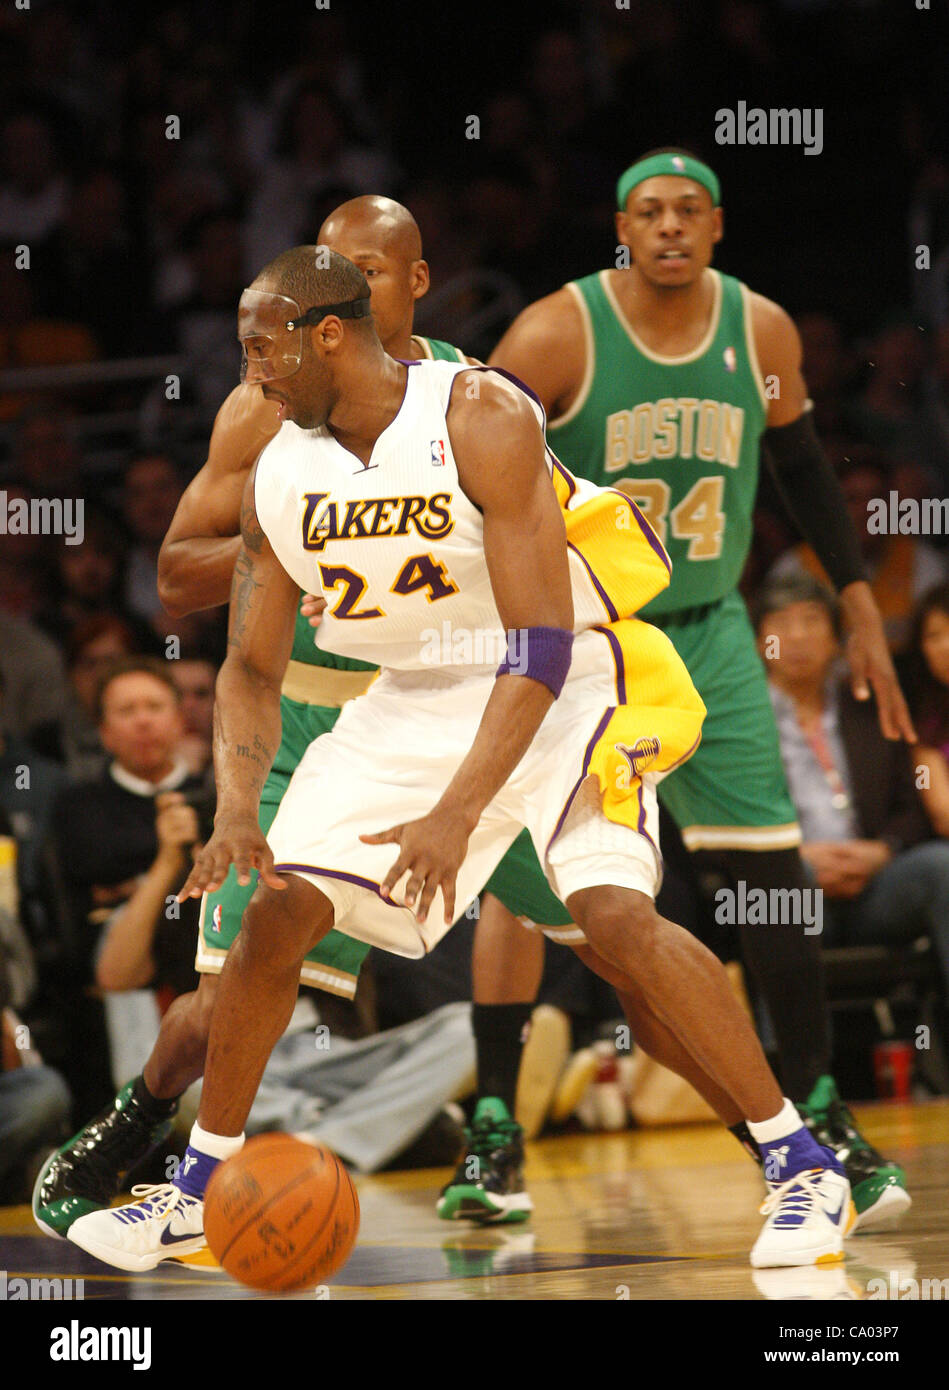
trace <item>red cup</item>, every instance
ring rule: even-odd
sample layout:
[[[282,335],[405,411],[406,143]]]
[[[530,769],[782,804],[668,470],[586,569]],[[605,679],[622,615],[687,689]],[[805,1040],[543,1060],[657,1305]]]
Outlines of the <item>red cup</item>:
[[[911,1084],[914,1061],[914,1049],[908,1041],[895,1040],[878,1043],[873,1049],[873,1064],[877,1094],[882,1099],[900,1101],[911,1100]]]

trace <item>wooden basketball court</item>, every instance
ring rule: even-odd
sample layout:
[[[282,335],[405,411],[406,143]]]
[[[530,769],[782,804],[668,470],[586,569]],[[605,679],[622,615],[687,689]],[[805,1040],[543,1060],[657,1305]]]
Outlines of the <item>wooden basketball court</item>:
[[[906,1168],[913,1209],[890,1231],[850,1237],[846,1264],[818,1269],[753,1272],[747,1258],[762,1221],[756,1210],[763,1196],[759,1174],[729,1135],[714,1125],[547,1138],[530,1146],[526,1174],[536,1213],[528,1224],[486,1230],[437,1220],[433,1203],[446,1174],[433,1170],[356,1179],[363,1219],[357,1248],[344,1269],[316,1293],[270,1296],[268,1300],[607,1300],[696,1301],[738,1300],[933,1301],[949,1297],[949,1099],[914,1105],[883,1104],[858,1108],[857,1118],[869,1140]],[[125,1276],[109,1269],[68,1242],[44,1237],[33,1225],[28,1207],[0,1210],[0,1271],[6,1271],[6,1297],[14,1298],[12,1279],[81,1279],[84,1305],[119,1300],[256,1300],[263,1297],[239,1285],[202,1256],[187,1266],[166,1262],[148,1275]]]

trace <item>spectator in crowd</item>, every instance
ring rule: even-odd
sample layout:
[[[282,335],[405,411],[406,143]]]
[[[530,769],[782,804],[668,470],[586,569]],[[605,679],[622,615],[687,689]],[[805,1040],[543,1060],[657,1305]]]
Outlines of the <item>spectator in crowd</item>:
[[[210,416],[239,381],[239,353],[235,333],[235,308],[246,282],[244,275],[242,229],[237,216],[232,211],[216,210],[195,219],[186,230],[185,237],[192,288],[188,298],[176,309],[178,350],[186,357],[191,375],[196,382],[198,401]]]
[[[46,571],[50,546],[49,539],[34,527],[31,520],[21,528],[20,516],[30,517],[37,494],[32,488],[16,483],[10,483],[0,492],[0,515],[6,523],[0,551],[0,608],[5,613],[28,622],[36,619],[42,607],[46,585]]]
[[[112,1091],[101,1007],[83,991],[92,984],[98,935],[105,920],[135,892],[139,875],[146,873],[159,851],[155,825],[155,797],[164,791],[203,793],[203,783],[192,775],[178,751],[183,732],[179,693],[165,661],[152,657],[126,657],[108,667],[97,685],[96,708],[99,736],[112,761],[98,777],[67,787],[57,800],[53,813],[52,853],[59,870],[59,926],[63,952],[75,971],[75,990],[71,1002],[82,1074],[66,1073],[82,1116],[92,1113],[105,1103]]]
[[[62,754],[71,778],[77,780],[97,775],[104,768],[107,757],[99,738],[96,701],[98,683],[109,666],[122,657],[133,655],[138,650],[132,627],[116,615],[106,613],[79,621],[66,642],[66,657],[69,682],[69,694],[62,722]]]
[[[67,182],[62,172],[52,125],[40,111],[24,106],[10,112],[4,119],[0,133],[0,240],[27,244],[35,250],[45,243],[60,224],[64,215],[67,195]]]
[[[931,586],[946,578],[946,561],[928,542],[915,535],[894,534],[889,527],[879,529],[876,520],[879,508],[871,505],[888,499],[892,481],[883,458],[876,450],[854,447],[839,468],[842,487],[859,538],[871,588],[882,615],[891,649],[901,651],[907,643],[914,605]],[[807,573],[828,584],[827,576],[811,548],[802,542],[783,555],[772,568],[768,577],[776,579]]]
[[[1,727],[8,734],[20,737],[38,751],[55,755],[61,744],[61,725],[67,704],[67,685],[61,657],[55,645],[35,626],[0,611],[0,678],[4,692]]]
[[[803,353],[803,369],[806,374],[809,394],[813,402],[815,427],[822,438],[839,435],[843,428],[843,409],[848,391],[852,367],[839,324],[830,314],[822,312],[810,312],[797,316],[796,325],[801,337]]]
[[[111,516],[93,504],[84,508],[82,544],[68,544],[60,537],[52,541],[52,572],[48,579],[46,604],[36,616],[36,623],[63,648],[67,646],[77,626],[93,618],[107,616],[119,619],[127,625],[134,636],[137,648],[145,650],[155,645],[155,636],[148,624],[124,609],[122,592],[124,575],[124,538]]]
[[[2,732],[2,713],[4,701],[3,680],[0,672],[0,817],[5,817],[16,844],[17,878],[20,917],[31,940],[35,943],[47,934],[47,887],[43,871],[42,850],[49,833],[53,805],[65,779],[64,771],[58,763],[39,754],[19,736]]]
[[[162,792],[155,799],[155,834],[159,848],[129,897],[112,912],[103,929],[95,955],[95,981],[103,996],[113,1086],[120,1088],[141,1071],[157,1039],[161,1016],[176,998],[198,987],[194,961],[200,906],[195,900],[178,905],[173,898],[188,874],[191,845],[210,836],[214,798],[204,798],[202,815],[179,791]]]
[[[848,411],[850,429],[864,442],[888,453],[895,459],[919,459],[924,457],[926,444],[921,418],[923,374],[926,363],[925,337],[919,326],[911,320],[897,319],[881,328],[869,348],[869,376],[864,390]]]
[[[157,590],[157,562],[159,549],[173,517],[183,489],[182,481],[171,459],[156,453],[134,459],[125,472],[122,494],[122,508],[132,545],[129,553],[124,599],[130,612],[149,623],[163,622],[164,616]]]
[[[807,575],[767,585],[756,604],[755,624],[777,721],[783,762],[803,835],[802,854],[822,892],[823,942],[827,945],[897,944],[928,935],[937,950],[945,981],[949,987],[949,843],[929,840],[930,828],[915,786],[910,760],[902,743],[883,739],[872,702],[857,702],[847,682],[835,676],[834,667],[840,653],[838,608],[833,592]]]
[[[915,614],[907,656],[906,688],[920,742],[914,750],[914,761],[917,766],[921,797],[936,834],[949,840],[949,583],[943,583],[930,590],[921,601]]]
[[[932,365],[925,384],[928,443],[927,453],[931,472],[939,481],[941,495],[949,494],[949,322],[945,322],[936,332]]]
[[[19,921],[16,864],[16,843],[0,810],[0,1205],[27,1202],[41,1159],[52,1145],[61,1141],[66,1134],[70,1099],[65,1083],[56,1071],[44,1064],[32,1044],[30,1029],[23,1024],[17,1012],[27,1004],[35,986],[36,973],[27,941]]]
[[[81,472],[76,414],[65,401],[51,397],[46,397],[33,401],[18,417],[13,450],[13,475],[44,497],[77,498],[84,495]]]
[[[203,775],[211,767],[213,736],[213,715],[217,666],[201,654],[183,655],[172,665],[172,674],[181,695],[181,710],[185,731],[180,747],[180,752],[196,775]]]
[[[97,167],[85,175],[70,192],[63,222],[51,238],[45,311],[52,316],[69,319],[88,326],[105,356],[118,357],[151,350],[154,328],[154,314],[142,300],[141,289],[146,272],[139,249],[130,234],[125,193],[119,178],[107,167]]]
[[[245,269],[248,280],[275,256],[300,240],[308,202],[330,185],[346,190],[349,198],[369,190],[382,194],[390,193],[398,175],[393,163],[381,152],[361,142],[353,134],[343,105],[322,82],[306,81],[300,86],[289,103],[272,159],[266,169],[250,209]]]

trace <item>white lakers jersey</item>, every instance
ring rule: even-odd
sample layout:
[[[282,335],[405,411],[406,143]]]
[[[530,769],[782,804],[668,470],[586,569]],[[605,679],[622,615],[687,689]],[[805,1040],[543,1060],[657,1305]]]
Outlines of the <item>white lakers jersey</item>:
[[[260,523],[280,563],[303,590],[325,596],[328,605],[319,628],[319,645],[326,651],[388,667],[410,669],[436,665],[470,674],[497,666],[507,647],[484,556],[482,516],[462,490],[445,417],[455,376],[473,368],[442,361],[423,361],[408,366],[406,392],[398,414],[377,439],[366,467],[326,429],[303,430],[288,420],[260,455],[254,497]],[[547,463],[565,511],[577,510],[579,532],[592,538],[587,550],[603,554],[604,526],[595,502],[610,498],[606,511],[619,518],[606,531],[625,530],[628,556],[611,544],[602,583],[584,547],[567,543],[577,630],[625,617],[668,583],[668,558],[629,498],[572,478],[547,452]],[[542,429],[543,408],[528,395]]]

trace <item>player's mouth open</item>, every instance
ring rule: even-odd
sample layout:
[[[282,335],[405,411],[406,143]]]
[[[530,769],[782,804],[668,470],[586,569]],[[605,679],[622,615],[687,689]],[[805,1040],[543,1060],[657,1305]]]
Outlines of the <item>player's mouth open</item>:
[[[675,263],[673,264],[683,263],[689,259],[688,252],[680,248],[668,249],[658,253],[656,259],[662,262]]]

